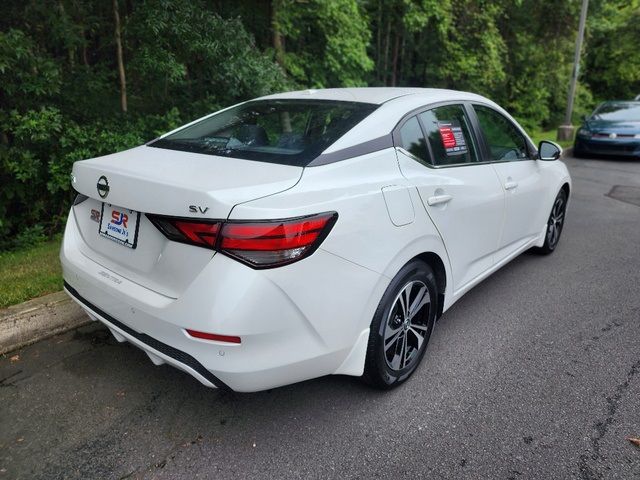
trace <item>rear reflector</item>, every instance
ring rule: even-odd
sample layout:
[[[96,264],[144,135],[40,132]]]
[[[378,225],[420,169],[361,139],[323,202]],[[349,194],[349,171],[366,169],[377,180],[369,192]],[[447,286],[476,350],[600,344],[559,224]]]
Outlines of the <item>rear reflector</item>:
[[[146,215],[151,221],[168,239],[217,250],[254,268],[270,268],[283,265],[297,261],[312,253],[326,237],[337,219],[337,213],[330,212],[309,216],[289,219],[262,221],[208,221],[204,222],[191,219]]]
[[[209,333],[186,329],[187,333],[192,337],[200,339],[215,341],[230,343],[238,344],[242,343],[240,337],[236,336],[231,336]]]

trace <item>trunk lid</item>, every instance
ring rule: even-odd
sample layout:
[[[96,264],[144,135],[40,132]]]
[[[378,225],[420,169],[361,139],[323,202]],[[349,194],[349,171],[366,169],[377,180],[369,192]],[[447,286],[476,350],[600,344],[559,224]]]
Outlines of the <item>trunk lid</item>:
[[[176,298],[185,290],[214,254],[211,250],[170,241],[145,217],[146,213],[201,219],[226,219],[235,205],[287,190],[297,183],[304,168],[298,167],[142,146],[124,152],[74,163],[72,180],[74,189],[90,198],[73,207],[78,228],[84,241],[81,246],[81,252],[112,272],[169,297]],[[103,212],[103,202],[108,213],[109,206],[120,207],[125,211],[140,212],[136,248],[129,248],[99,234],[99,222],[96,218],[96,212]]]
[[[150,147],[142,146],[130,150],[89,160],[76,162],[73,167],[74,189],[80,193],[101,201],[97,188],[98,181],[103,175],[107,179],[109,190],[103,201],[142,212],[187,217],[191,216],[223,219],[227,217],[234,205],[279,192],[292,187],[300,179],[302,168],[298,167]],[[208,208],[205,215],[188,211],[190,205]]]

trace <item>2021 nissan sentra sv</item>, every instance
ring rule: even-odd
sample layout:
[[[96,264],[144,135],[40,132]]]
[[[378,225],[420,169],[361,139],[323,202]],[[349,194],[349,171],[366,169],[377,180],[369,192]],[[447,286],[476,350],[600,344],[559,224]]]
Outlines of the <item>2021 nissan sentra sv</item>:
[[[72,181],[78,195],[69,215],[61,251],[66,291],[93,317],[106,324],[119,341],[128,341],[144,350],[155,364],[168,363],[191,374],[203,384],[240,391],[257,391],[329,374],[360,376],[380,388],[391,388],[410,377],[423,356],[436,319],[473,286],[531,246],[549,254],[557,247],[572,182],[555,143],[542,142],[537,150],[521,127],[500,106],[476,94],[434,89],[356,88],[291,92],[259,98],[207,116],[135,149],[74,163]]]

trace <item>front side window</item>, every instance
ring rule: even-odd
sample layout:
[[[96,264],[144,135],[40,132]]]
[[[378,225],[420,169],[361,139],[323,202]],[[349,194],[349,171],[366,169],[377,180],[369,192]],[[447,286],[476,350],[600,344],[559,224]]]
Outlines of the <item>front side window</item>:
[[[421,127],[416,117],[415,116],[407,120],[401,128],[400,131],[400,139],[402,147],[423,163],[430,163],[426,144]]]
[[[245,103],[218,113],[149,144],[152,147],[162,148],[243,159],[298,166],[306,166],[332,144],[376,109],[376,105],[353,102],[318,100],[259,100]]]
[[[528,155],[527,144],[525,138],[514,124],[501,114],[491,108],[479,105],[474,105],[473,107],[477,115],[480,127],[484,135],[488,145],[490,156],[490,160],[497,161],[509,161],[527,159]]]
[[[435,166],[442,166],[473,163],[478,161],[477,155],[469,122],[462,105],[448,105],[429,110],[418,114],[424,127],[433,155]]]

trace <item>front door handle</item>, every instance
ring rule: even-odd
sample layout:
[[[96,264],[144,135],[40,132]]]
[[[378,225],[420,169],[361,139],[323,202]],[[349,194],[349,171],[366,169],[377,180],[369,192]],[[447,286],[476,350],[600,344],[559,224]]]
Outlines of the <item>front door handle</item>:
[[[518,186],[518,182],[512,181],[507,181],[504,185],[505,190],[510,190],[514,189]]]
[[[448,202],[453,198],[451,195],[443,194],[441,195],[435,195],[428,198],[427,201],[428,205],[431,206],[442,204],[446,204]]]

